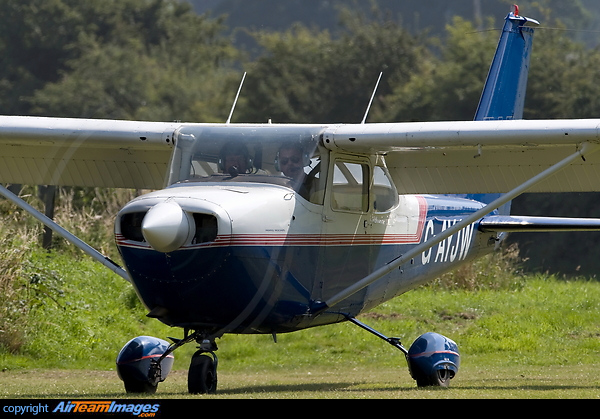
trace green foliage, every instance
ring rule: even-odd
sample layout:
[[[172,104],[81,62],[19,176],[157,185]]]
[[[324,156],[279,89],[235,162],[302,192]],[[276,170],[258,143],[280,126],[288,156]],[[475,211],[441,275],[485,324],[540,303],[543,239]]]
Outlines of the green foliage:
[[[0,241],[1,250],[0,257],[0,347],[12,354],[17,352],[25,342],[26,338],[22,326],[27,320],[29,312],[29,301],[26,282],[22,278],[22,271],[30,252],[28,243],[15,238],[15,231],[9,228],[2,227],[0,231],[2,235]]]
[[[598,81],[600,74],[600,50],[595,50],[588,49],[564,36],[560,31],[542,30],[536,36],[529,80],[527,104],[525,117],[530,119],[575,118],[597,118],[600,111],[600,105]]]
[[[0,341],[0,368],[14,368],[23,366],[77,368],[91,367],[112,370],[117,355],[122,346],[133,337],[146,334],[164,337],[168,334],[168,327],[146,317],[146,313],[130,284],[90,259],[84,258],[80,260],[66,254],[49,253],[38,249],[29,253],[28,262],[24,265],[19,277],[13,277],[13,281],[24,285],[27,298],[21,302],[24,306],[22,316],[13,325],[22,336],[18,346],[10,347],[4,339]]]
[[[54,220],[61,226],[115,261],[120,259],[114,241],[114,223],[117,213],[124,205],[135,197],[138,191],[125,189],[93,188],[59,188]],[[53,235],[53,249],[77,257],[81,257],[81,251],[57,235]]]
[[[209,121],[223,119],[222,87],[227,86],[229,72],[221,70],[222,65],[234,57],[235,52],[226,39],[220,36],[221,22],[196,15],[188,4],[173,0],[94,0],[83,2],[67,0],[23,1],[8,0],[0,8],[0,18],[7,23],[0,30],[0,55],[4,60],[0,76],[0,89],[4,88],[1,100],[4,114],[12,113],[101,118]]]
[[[485,289],[494,290],[505,290],[512,291],[521,289],[525,284],[525,278],[522,271],[522,265],[524,261],[520,257],[518,245],[514,243],[502,249],[490,254],[484,256],[474,261],[460,266],[454,270],[443,275],[439,278],[435,280],[427,286],[437,289],[443,289],[450,290],[459,289],[472,291]]]
[[[256,32],[255,37],[266,52],[251,64],[251,77],[244,88],[246,100],[240,108],[241,119],[248,121],[264,121],[271,119],[276,122],[360,122],[380,71],[385,74],[377,94],[384,97],[391,89],[391,84],[407,78],[411,72],[417,71],[419,61],[424,53],[417,40],[396,23],[389,20],[367,21],[360,17],[349,13],[345,18],[343,29],[336,37],[326,30],[319,31],[298,25],[282,33]]]
[[[114,241],[114,224],[115,216],[122,207],[136,196],[140,191],[125,189],[95,188],[76,188],[64,187],[58,189],[54,214],[54,221],[113,260],[118,260],[119,256]],[[41,244],[41,233],[43,226],[27,212],[4,200],[0,200],[0,218],[4,225],[3,227],[8,240],[19,240],[15,246],[19,247],[22,242],[30,246]],[[38,198],[39,188],[27,186],[22,188],[19,196],[39,211],[44,212],[42,201]],[[53,234],[52,248],[79,258],[82,254],[80,250],[56,234]]]
[[[194,13],[188,3],[172,0],[92,0],[84,2],[69,0],[6,0],[0,7],[0,18],[4,23],[0,29],[0,103],[4,113],[151,120],[224,121],[240,74],[235,69],[240,55],[224,35],[223,18],[215,19]],[[411,35],[398,21],[415,24],[410,20],[450,6],[442,3],[401,2],[374,1],[367,3],[313,5],[318,10],[334,10],[340,25],[322,29],[308,23],[276,32],[253,32],[263,52],[246,64],[250,73],[235,117],[243,121],[310,122],[360,122],[379,71],[385,73],[369,121],[469,119],[473,115],[498,34],[494,31],[478,31],[482,27],[493,27],[492,21],[471,23],[457,17],[442,35],[442,24],[434,29],[439,38]],[[540,29],[536,37],[526,115],[530,117],[595,117],[598,109],[597,88],[598,54],[571,40],[564,31]],[[547,25],[571,27],[589,18],[581,2],[571,2],[567,8],[560,1],[526,1],[521,4],[527,15],[540,17]],[[453,4],[451,11],[464,15],[473,9],[470,1]],[[502,0],[484,10],[508,9],[508,1]],[[299,10],[299,2],[289,3],[284,10]],[[430,15],[423,27],[436,21]],[[258,7],[274,7],[263,1]]]
[[[404,83],[396,84],[393,94],[386,98],[388,106],[383,112],[382,119],[390,121],[445,120],[471,120],[474,116],[484,83],[494,52],[498,37],[496,32],[477,32],[472,23],[456,16],[451,26],[446,27],[448,35],[444,44],[436,43],[441,52],[441,58],[433,56],[421,63],[420,71],[411,73],[411,77]]]

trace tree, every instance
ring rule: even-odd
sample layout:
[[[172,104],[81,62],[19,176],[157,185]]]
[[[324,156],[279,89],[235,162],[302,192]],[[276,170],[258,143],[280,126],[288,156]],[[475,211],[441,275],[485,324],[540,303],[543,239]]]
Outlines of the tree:
[[[195,14],[189,5],[175,0],[91,0],[84,2],[73,0],[6,0],[0,8],[0,18],[9,23],[0,29],[0,50],[3,62],[0,78],[4,113],[34,113],[42,115],[135,119],[190,119],[194,120],[222,118],[224,111],[220,89],[229,83],[227,71],[220,72],[236,54],[228,39],[221,36],[222,21]]]
[[[366,21],[359,16],[347,14],[343,23],[343,31],[334,37],[328,30],[319,31],[298,25],[282,33],[259,32],[254,35],[265,52],[250,65],[250,77],[244,89],[245,103],[239,112],[244,121],[265,121],[270,118],[277,122],[315,123],[336,122],[360,122],[380,72],[385,73],[378,91],[378,98],[388,94],[394,81],[405,79],[417,68],[423,52],[417,40],[393,21]]]
[[[431,54],[421,64],[420,71],[411,74],[405,83],[399,83],[394,86],[393,93],[386,100],[388,106],[383,112],[382,119],[389,121],[426,121],[449,120],[468,120],[473,119],[498,38],[497,32],[477,32],[472,23],[456,16],[452,25],[448,25],[445,45],[439,40],[431,41],[441,52],[441,57]]]
[[[151,120],[225,121],[227,111],[222,91],[228,87],[230,77],[229,62],[237,54],[228,40],[221,36],[222,21],[195,14],[189,5],[175,0],[6,0],[0,4],[0,61],[0,102],[3,114],[17,114],[51,116]],[[94,192],[87,189],[76,189],[74,196],[81,204],[93,198]]]
[[[569,39],[560,28],[552,30],[538,29],[534,43],[534,52],[532,56],[525,112],[525,117],[530,119],[551,118],[596,118],[600,116],[600,50],[587,48],[582,44]]]

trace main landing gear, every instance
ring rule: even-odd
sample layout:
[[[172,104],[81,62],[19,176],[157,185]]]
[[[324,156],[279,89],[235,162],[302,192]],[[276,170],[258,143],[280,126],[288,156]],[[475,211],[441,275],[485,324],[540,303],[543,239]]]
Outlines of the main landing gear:
[[[143,336],[133,339],[124,346],[117,359],[117,368],[119,376],[124,382],[127,393],[155,393],[158,383],[164,381],[172,366],[174,349],[194,340],[199,344],[197,352],[193,355],[188,373],[188,391],[192,394],[215,394],[217,386],[217,370],[218,360],[215,354],[216,349],[215,336],[202,331],[197,331],[191,334],[186,330],[184,339],[171,338],[172,344],[157,338]],[[346,314],[347,320],[377,336],[403,352],[406,358],[411,376],[415,379],[418,387],[426,387],[430,386],[447,387],[459,369],[460,357],[456,343],[449,339],[436,333],[426,333],[417,338],[408,350],[403,347],[399,339],[388,337]]]
[[[408,350],[402,346],[399,339],[388,337],[354,318],[350,316],[346,316],[347,320],[380,338],[403,352],[407,360],[408,366],[412,377],[416,382],[418,387],[427,387],[431,386],[444,387],[448,387],[451,380],[458,371],[460,361],[460,357],[457,346],[455,342],[443,336],[436,333],[426,333],[417,338]]]
[[[217,347],[214,338],[199,330],[189,335],[187,330],[184,339],[169,338],[173,341],[172,345],[161,339],[145,336],[137,337],[126,344],[121,351],[117,359],[117,369],[119,376],[123,381],[127,393],[155,393],[159,382],[165,381],[173,363],[173,352],[181,346],[195,340],[199,345],[198,350],[192,357],[188,373],[188,391],[192,394],[215,394],[217,386],[217,371],[218,359],[215,353]]]

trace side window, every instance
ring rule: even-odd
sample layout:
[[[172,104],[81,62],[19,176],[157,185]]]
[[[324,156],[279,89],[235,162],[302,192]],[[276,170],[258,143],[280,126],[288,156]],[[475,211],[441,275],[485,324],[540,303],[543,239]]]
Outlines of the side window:
[[[332,209],[337,211],[366,212],[369,210],[369,180],[370,178],[369,165],[364,163],[347,162],[336,160],[334,167],[334,172],[331,196],[331,201]]]
[[[393,208],[398,202],[398,194],[393,184],[386,169],[380,166],[375,166],[374,169],[373,185],[371,189],[374,197],[373,205],[376,212],[384,212]]]

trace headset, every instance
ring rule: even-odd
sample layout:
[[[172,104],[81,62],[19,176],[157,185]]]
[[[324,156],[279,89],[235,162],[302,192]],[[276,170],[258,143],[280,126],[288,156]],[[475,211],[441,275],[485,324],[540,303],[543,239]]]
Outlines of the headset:
[[[218,161],[217,160],[218,169],[222,172],[226,172],[225,162],[226,156],[231,155],[241,155],[245,159],[247,168],[247,172],[251,172],[253,165],[253,161],[246,145],[235,142],[229,142],[223,146],[219,154]]]

